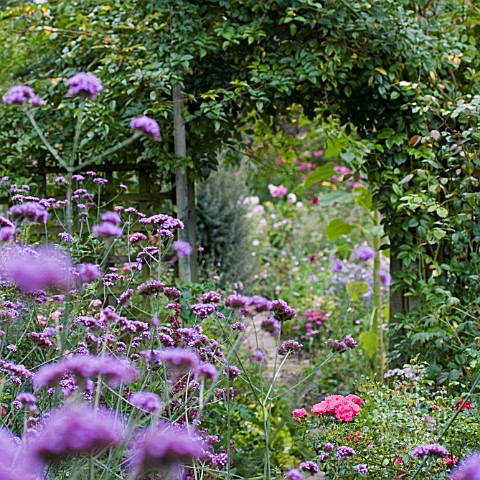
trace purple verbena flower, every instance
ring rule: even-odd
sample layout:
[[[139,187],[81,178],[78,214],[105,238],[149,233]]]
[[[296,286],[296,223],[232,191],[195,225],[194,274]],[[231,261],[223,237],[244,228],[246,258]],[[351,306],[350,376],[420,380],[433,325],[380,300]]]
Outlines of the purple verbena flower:
[[[137,289],[138,293],[142,294],[143,295],[153,295],[158,293],[162,293],[164,291],[165,285],[163,282],[155,280],[152,280],[145,282],[138,286]]]
[[[135,439],[131,449],[130,466],[133,471],[138,475],[163,468],[197,459],[201,459],[204,455],[202,442],[189,433],[185,428],[162,422],[147,429]]]
[[[105,223],[94,225],[92,227],[92,232],[94,236],[99,237],[118,237],[122,235],[123,231],[121,227],[109,222],[103,222]]]
[[[54,412],[45,422],[45,428],[31,440],[28,447],[29,451],[40,463],[54,461],[72,455],[91,453],[119,444],[122,440],[123,434],[123,428],[111,413],[96,411],[85,406],[75,405],[70,405]]]
[[[172,245],[172,249],[177,253],[179,257],[189,256],[192,252],[192,248],[189,242],[184,241],[180,240],[176,240],[178,241],[174,241]]]
[[[274,318],[270,318],[262,320],[261,325],[261,329],[266,331],[276,336],[279,334],[280,330],[280,325],[279,321]]]
[[[204,319],[206,318],[218,309],[218,308],[216,304],[208,304],[201,303],[197,304],[191,305],[191,307],[195,315],[200,318]]]
[[[197,371],[199,375],[197,375],[199,379],[209,379],[213,380],[217,378],[218,374],[218,372],[217,368],[213,365],[209,363],[204,363],[199,366],[199,367]]]
[[[95,100],[103,89],[99,78],[95,75],[89,72],[79,72],[68,79],[66,83],[69,88],[67,95],[71,97],[74,96],[83,96],[88,97]]]
[[[364,475],[368,474],[368,467],[364,464],[360,464],[355,467],[358,472],[359,473]]]
[[[332,443],[328,442],[324,445],[323,449],[325,452],[329,452],[333,451],[334,447],[334,445]]]
[[[247,330],[244,324],[245,323],[240,322],[236,322],[231,325],[232,330],[244,332],[243,331]]]
[[[450,480],[480,480],[480,451],[476,450],[472,450],[468,455],[464,457],[458,465],[451,471],[450,476]]]
[[[415,447],[411,453],[412,457],[416,458],[427,455],[433,455],[448,456],[449,452],[446,448],[436,443],[430,444],[423,444]]]
[[[303,347],[303,345],[299,343],[294,340],[287,340],[280,345],[277,350],[278,354],[283,356],[289,354],[295,354],[300,352]]]
[[[216,303],[220,302],[221,298],[221,294],[218,293],[214,291],[207,291],[209,292],[205,292],[199,300],[199,303]]]
[[[344,337],[343,342],[348,348],[353,349],[357,348],[358,347],[358,343],[353,339],[353,337],[349,334]]]
[[[15,205],[11,207],[8,211],[8,215],[12,217],[18,217],[24,220],[29,220],[36,223],[41,223],[46,224],[48,219],[48,211],[44,206],[39,203],[29,201],[25,203],[19,205]]]
[[[181,374],[191,372],[196,373],[199,363],[199,358],[196,352],[192,350],[181,348],[168,348],[161,350],[145,350],[139,353],[149,362],[163,363],[176,374]]]
[[[94,264],[88,263],[84,263],[76,266],[76,272],[80,279],[81,283],[90,283],[92,282],[101,275],[101,271],[99,266]]]
[[[372,248],[368,246],[360,246],[355,250],[354,254],[354,258],[358,260],[364,261],[368,261],[374,258],[375,258],[376,254],[375,250]]]
[[[290,480],[303,480],[303,476],[301,472],[299,470],[295,469],[290,469],[284,473],[286,478]]]
[[[104,222],[110,223],[116,225],[120,225],[121,223],[121,219],[120,215],[116,212],[110,211],[108,211],[104,213],[100,217],[103,223]]]
[[[36,103],[37,97],[40,101],[41,99],[36,96],[34,90],[30,87],[21,85],[17,85],[10,88],[7,92],[3,97],[3,101],[8,104],[22,104],[28,101],[28,102],[32,104],[32,100]]]
[[[133,405],[142,410],[148,413],[152,413],[159,414],[162,409],[162,404],[159,396],[153,393],[149,392],[136,392],[131,395],[129,400]]]
[[[230,295],[225,299],[225,306],[226,306],[233,309],[238,308],[244,308],[246,305],[248,301],[248,297],[241,295],[237,293],[234,293]]]
[[[311,473],[309,474],[314,474],[320,471],[319,467],[318,467],[317,463],[316,463],[312,461],[305,461],[307,462],[302,462],[299,467],[301,470]]]
[[[355,450],[353,448],[346,446],[339,446],[337,449],[336,458],[338,459],[342,459],[347,458],[356,454]]]
[[[284,300],[280,299],[272,302],[272,308],[271,310],[276,319],[281,322],[289,320],[296,316],[296,311],[289,306]]]
[[[160,132],[160,128],[157,122],[151,118],[147,116],[141,116],[132,119],[130,123],[130,128],[135,131],[141,131],[145,133],[151,137],[155,140],[161,142],[162,138]]]
[[[13,227],[7,227],[9,226],[0,228],[0,241],[5,242],[9,242],[14,241],[15,237],[15,228]]]

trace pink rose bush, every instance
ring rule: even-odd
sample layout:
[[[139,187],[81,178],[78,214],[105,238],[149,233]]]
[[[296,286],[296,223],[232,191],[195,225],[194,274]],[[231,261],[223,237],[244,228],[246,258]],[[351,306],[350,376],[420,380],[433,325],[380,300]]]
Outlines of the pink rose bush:
[[[354,417],[356,415],[360,413],[360,406],[363,402],[361,398],[355,395],[350,394],[345,397],[341,395],[332,395],[327,397],[321,402],[313,406],[311,410],[312,413],[318,415],[334,415],[339,420],[350,422]]]

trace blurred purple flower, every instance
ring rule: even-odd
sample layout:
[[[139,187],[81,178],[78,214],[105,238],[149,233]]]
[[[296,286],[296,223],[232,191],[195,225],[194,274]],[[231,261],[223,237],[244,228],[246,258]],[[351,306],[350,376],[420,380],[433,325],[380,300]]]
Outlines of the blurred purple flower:
[[[368,474],[368,467],[364,464],[360,464],[356,466],[356,470],[361,474]]]
[[[29,477],[22,467],[17,459],[21,458],[18,445],[12,433],[8,430],[4,428],[0,428],[0,478],[3,480],[23,480],[29,478]]]
[[[13,283],[21,290],[28,293],[38,290],[43,290],[49,288],[69,289],[71,287],[73,278],[70,270],[71,266],[71,261],[68,255],[64,252],[60,250],[44,246],[36,249],[30,248],[4,248],[0,250],[0,275],[5,281]]]
[[[101,271],[99,266],[94,264],[88,263],[84,263],[76,266],[76,271],[82,283],[90,283],[92,282],[101,275]]]
[[[122,223],[120,215],[116,212],[110,211],[108,211],[104,213],[100,217],[103,223],[104,222],[111,223],[115,225],[119,225]]]
[[[109,222],[105,222],[101,224],[93,225],[92,230],[93,235],[97,237],[118,237],[122,235],[123,231],[121,227]]]
[[[204,458],[204,452],[202,442],[189,433],[185,428],[162,422],[145,430],[135,439],[131,448],[131,455],[129,461],[131,469],[138,475],[148,472],[164,468],[169,468],[175,465],[193,460]]]
[[[303,476],[301,472],[299,470],[295,469],[291,469],[285,472],[285,477],[290,480],[303,480]]]
[[[0,228],[0,241],[5,242],[10,242],[14,240],[15,238],[15,229],[14,227],[10,227],[6,227]]]
[[[46,224],[48,219],[48,211],[44,206],[39,203],[33,202],[25,202],[27,203],[12,206],[8,211],[8,215],[12,217],[18,217],[24,220],[29,220],[36,223],[41,223]]]
[[[28,449],[31,455],[41,463],[55,461],[70,455],[92,453],[122,443],[124,430],[120,422],[116,420],[113,414],[78,405],[69,405],[52,413],[50,417],[45,421],[45,428],[29,442]]]
[[[197,375],[199,379],[209,379],[213,380],[217,378],[218,374],[218,372],[217,368],[213,365],[209,363],[204,363],[199,366],[198,371],[198,375]]]
[[[416,458],[427,455],[433,455],[448,456],[449,454],[448,450],[444,447],[436,443],[430,444],[423,444],[415,447],[411,453],[412,457]]]
[[[11,87],[3,97],[3,101],[8,104],[22,104],[28,101],[31,105],[36,106],[41,106],[45,103],[40,97],[36,96],[34,91],[31,87],[20,85]]]
[[[192,248],[189,242],[178,240],[173,242],[172,246],[173,250],[177,253],[179,257],[189,256],[192,252]]]
[[[458,465],[451,471],[450,476],[450,480],[480,480],[480,451],[474,450],[464,457]]]
[[[296,316],[296,311],[292,308],[283,300],[279,299],[272,302],[272,307],[271,311],[276,319],[281,322],[289,320]]]
[[[350,456],[354,456],[356,453],[354,449],[350,447],[346,446],[339,446],[337,450],[336,457],[338,459],[342,459],[347,458]]]
[[[181,374],[191,372],[195,374],[199,364],[199,358],[196,352],[192,350],[181,348],[168,348],[161,350],[145,350],[140,353],[148,362],[163,363],[176,374]]]
[[[279,334],[280,330],[280,322],[274,318],[270,318],[262,320],[261,325],[261,329],[266,331],[276,336]]]
[[[159,396],[153,393],[149,392],[136,392],[131,395],[129,400],[133,405],[142,410],[148,413],[152,413],[159,414],[162,409],[162,404]]]
[[[288,340],[279,345],[279,346],[277,350],[279,355],[283,356],[289,354],[295,354],[300,352],[303,347],[303,345],[299,343],[294,340]]]
[[[305,461],[307,462],[302,462],[299,467],[300,469],[313,475],[314,474],[320,471],[319,467],[318,467],[317,463],[316,463],[312,461]]]
[[[235,292],[227,297],[224,302],[226,307],[233,308],[244,308],[246,305],[248,301],[248,297],[242,295]]]
[[[368,246],[361,246],[356,248],[354,252],[354,258],[358,260],[365,261],[371,260],[371,259],[375,258],[376,254],[375,250],[372,248]]]
[[[155,280],[150,280],[138,286],[137,289],[138,292],[143,295],[151,295],[163,292],[165,285],[163,282]]]
[[[66,96],[79,96],[79,95],[91,98],[95,100],[103,89],[99,78],[95,75],[89,72],[79,72],[68,79],[66,83],[69,88]]]
[[[391,286],[392,282],[392,277],[389,272],[388,272],[384,270],[379,270],[378,273],[379,278],[384,287],[388,287]]]
[[[132,119],[130,123],[130,129],[135,130],[141,131],[152,137],[155,140],[161,142],[162,138],[160,132],[160,128],[157,122],[153,119],[147,116],[141,116]]]

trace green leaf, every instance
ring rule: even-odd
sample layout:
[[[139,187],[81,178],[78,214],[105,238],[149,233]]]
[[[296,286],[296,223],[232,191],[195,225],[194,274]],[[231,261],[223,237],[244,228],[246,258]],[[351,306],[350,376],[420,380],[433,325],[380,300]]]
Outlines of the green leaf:
[[[366,282],[360,282],[351,280],[346,286],[346,290],[348,294],[351,298],[354,301],[358,300],[359,295],[366,293],[368,290],[368,283]]]
[[[326,227],[326,234],[330,240],[335,240],[340,236],[344,234],[349,234],[355,227],[355,226],[344,221],[340,219],[333,219]]]
[[[368,189],[362,186],[357,186],[353,190],[354,201],[360,206],[364,208],[369,211],[372,209],[372,196],[368,190]]]
[[[361,347],[366,354],[371,360],[375,355],[377,350],[378,342],[378,336],[374,332],[368,331],[367,332],[363,332],[359,335],[359,339],[361,343]]]
[[[398,182],[398,185],[401,185],[408,182],[412,179],[414,175],[412,174],[408,174]]]
[[[305,178],[303,186],[306,188],[308,188],[315,183],[317,183],[331,178],[335,174],[334,167],[334,162],[330,162],[320,167],[319,167]]]
[[[319,206],[325,206],[330,207],[336,203],[345,203],[351,201],[353,195],[347,191],[337,190],[326,194],[322,195],[319,200]]]

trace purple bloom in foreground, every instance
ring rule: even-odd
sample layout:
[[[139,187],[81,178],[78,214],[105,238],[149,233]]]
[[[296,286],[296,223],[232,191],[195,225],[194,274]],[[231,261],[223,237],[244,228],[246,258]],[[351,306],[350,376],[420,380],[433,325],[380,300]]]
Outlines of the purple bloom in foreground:
[[[112,224],[116,225],[120,225],[121,223],[121,219],[120,215],[116,212],[111,211],[107,211],[101,215],[101,218],[102,222],[112,223]]]
[[[368,467],[364,464],[360,464],[356,466],[356,470],[361,474],[368,474]]]
[[[343,459],[355,455],[356,451],[352,448],[347,446],[339,446],[337,450],[336,457],[338,459]]]
[[[160,423],[147,429],[135,440],[131,450],[130,466],[136,474],[141,474],[145,472],[171,467],[191,460],[200,459],[204,456],[204,452],[201,441],[194,437],[183,427],[171,425],[167,423]]]
[[[315,462],[311,461],[305,461],[307,462],[302,462],[299,467],[302,470],[308,472],[312,474],[319,472],[320,470],[318,466]]]
[[[47,223],[48,217],[48,213],[46,208],[42,205],[38,203],[34,202],[25,202],[27,203],[12,206],[8,211],[8,215],[12,217],[18,217],[25,220],[29,220],[36,223]]]
[[[296,469],[291,469],[285,472],[285,477],[290,480],[303,480],[303,476],[301,472]]]
[[[65,406],[60,410],[55,411],[46,422],[46,426],[29,444],[29,450],[34,457],[41,462],[48,462],[57,460],[72,454],[83,454],[98,451],[118,444],[122,441],[123,429],[121,425],[112,414],[94,410],[85,406],[74,405]]]
[[[213,365],[209,363],[205,363],[201,365],[200,365],[198,369],[198,372],[197,377],[200,379],[210,379],[215,380],[218,376],[218,372],[217,368]]]
[[[15,229],[14,227],[10,227],[6,227],[0,228],[0,241],[5,242],[13,241],[15,238]]]
[[[372,248],[368,246],[360,246],[355,250],[354,255],[355,259],[363,261],[367,261],[372,259],[375,258],[376,254],[375,250]]]
[[[118,237],[122,235],[123,231],[121,227],[117,226],[112,223],[108,222],[104,222],[104,223],[92,226],[92,232],[94,236],[99,237]]]
[[[412,457],[416,458],[427,455],[433,455],[448,456],[449,452],[446,448],[436,443],[430,444],[423,444],[416,447],[414,449],[411,453]]]
[[[160,142],[162,139],[160,132],[160,128],[157,122],[153,119],[147,116],[141,116],[132,119],[130,123],[130,129],[135,130],[141,131],[152,137],[155,140]]]
[[[3,480],[21,480],[29,478],[26,473],[22,469],[17,459],[19,458],[18,445],[15,441],[14,437],[8,429],[0,428],[0,478]]]
[[[281,322],[289,320],[296,316],[296,311],[289,306],[284,300],[280,299],[272,302],[272,312],[276,319]]]
[[[140,353],[147,361],[158,363],[165,363],[168,369],[169,368],[177,374],[181,374],[191,372],[196,373],[199,363],[199,357],[194,351],[182,348],[169,348],[161,350],[145,350]]]
[[[97,76],[89,72],[79,72],[68,79],[66,83],[69,88],[67,95],[70,96],[76,96],[83,95],[92,99],[96,99],[103,88],[99,79]]]
[[[76,271],[82,283],[89,283],[93,281],[100,276],[101,272],[99,266],[94,264],[88,263],[84,263],[76,266]]]
[[[172,246],[173,250],[177,253],[179,257],[189,256],[192,252],[192,248],[189,242],[178,240],[173,242]]]
[[[295,354],[300,352],[303,347],[303,345],[299,343],[294,340],[287,340],[280,345],[277,350],[279,355]]]
[[[130,398],[130,402],[139,409],[149,413],[160,413],[162,409],[162,404],[159,396],[153,393],[147,392],[134,392]]]
[[[36,106],[38,107],[44,105],[44,100],[37,96],[32,88],[27,86],[18,85],[11,87],[3,97],[3,101],[8,104],[22,104],[28,101],[32,106]]]
[[[450,480],[480,480],[480,451],[474,450],[464,457],[458,465],[451,471],[450,476]]]

